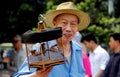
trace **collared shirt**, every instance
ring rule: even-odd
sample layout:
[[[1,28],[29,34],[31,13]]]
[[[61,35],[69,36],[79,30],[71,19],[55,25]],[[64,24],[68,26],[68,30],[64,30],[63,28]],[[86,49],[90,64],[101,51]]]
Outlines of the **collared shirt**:
[[[120,77],[120,50],[119,53],[116,54],[112,53],[108,64],[105,70],[103,75],[100,77]]]
[[[65,62],[67,64],[62,64],[54,66],[50,73],[49,73],[48,77],[84,77],[85,75],[85,71],[83,66],[82,57],[82,52],[79,45],[75,43],[72,41],[71,43],[72,47],[71,45],[72,48],[71,53],[71,61],[69,65],[67,58]],[[27,58],[22,65],[17,73],[12,76],[15,77],[19,77],[17,76],[22,75],[29,74],[35,72],[37,68],[30,68],[30,69],[29,71],[28,65]]]
[[[97,73],[101,70],[104,70],[109,60],[109,55],[105,49],[103,49],[100,45],[92,52],[90,52],[90,56],[89,56],[92,70],[92,77],[95,77]]]

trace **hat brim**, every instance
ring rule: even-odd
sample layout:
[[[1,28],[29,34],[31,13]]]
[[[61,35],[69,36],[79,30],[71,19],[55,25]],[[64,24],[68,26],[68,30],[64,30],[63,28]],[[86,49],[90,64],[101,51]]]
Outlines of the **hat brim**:
[[[88,14],[78,10],[68,9],[61,9],[63,10],[58,10],[52,11],[48,13],[46,13],[45,18],[46,22],[50,27],[54,27],[53,22],[54,18],[58,15],[65,13],[73,14],[77,16],[79,18],[79,22],[78,31],[80,31],[84,29],[88,26],[90,22],[90,18]]]

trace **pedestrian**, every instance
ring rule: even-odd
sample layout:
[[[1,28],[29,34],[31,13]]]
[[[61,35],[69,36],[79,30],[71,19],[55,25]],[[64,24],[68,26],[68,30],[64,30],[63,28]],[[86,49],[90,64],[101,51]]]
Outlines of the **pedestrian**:
[[[107,66],[106,67],[106,68],[102,76],[100,77],[120,77],[120,33],[113,33],[110,35],[110,39],[109,44],[111,50],[113,51],[110,55],[110,59]]]
[[[62,37],[58,39],[58,45],[59,43],[60,48],[62,48],[63,47],[64,52],[63,53],[64,56],[66,60],[65,59],[65,64],[62,64],[51,67],[45,70],[41,69],[42,70],[37,70],[37,68],[30,68],[30,70],[28,69],[28,65],[27,60],[25,61],[24,62],[17,73],[15,73],[13,77],[44,77],[84,77],[85,75],[85,71],[83,66],[82,57],[82,48],[81,50],[80,45],[77,44],[73,41],[72,40],[75,35],[77,31],[80,31],[84,29],[88,26],[90,22],[90,18],[88,14],[82,11],[80,11],[78,10],[73,2],[64,2],[57,6],[56,10],[49,12],[45,14],[45,22],[50,26],[53,28],[60,27],[62,27]],[[62,39],[62,45],[64,45],[61,47],[61,46],[59,42],[61,41],[60,39]]]
[[[26,57],[26,50],[25,46],[22,42],[22,38],[21,35],[17,34],[15,35],[13,35],[12,39],[12,43],[13,47],[12,48],[8,50],[7,54],[9,55],[7,56],[9,59],[8,69],[10,70],[11,75],[12,75],[16,72],[17,72],[19,68],[25,59]]]
[[[86,34],[86,35],[82,37],[81,42],[83,42],[88,50],[89,50],[89,57],[91,65],[92,73],[92,77],[100,77],[105,69],[106,66],[109,60],[109,56],[108,52],[97,43],[97,40],[94,34],[90,33]]]

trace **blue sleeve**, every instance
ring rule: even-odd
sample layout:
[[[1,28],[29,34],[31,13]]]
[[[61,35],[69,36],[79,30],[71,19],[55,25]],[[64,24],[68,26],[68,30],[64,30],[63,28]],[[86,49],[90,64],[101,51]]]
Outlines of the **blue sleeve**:
[[[30,74],[36,71],[36,68],[30,68],[30,71],[28,67],[28,62],[26,58],[25,60],[21,66],[20,67],[18,71],[17,73],[16,71],[15,75],[14,73],[12,77],[20,77],[18,76],[22,75]]]

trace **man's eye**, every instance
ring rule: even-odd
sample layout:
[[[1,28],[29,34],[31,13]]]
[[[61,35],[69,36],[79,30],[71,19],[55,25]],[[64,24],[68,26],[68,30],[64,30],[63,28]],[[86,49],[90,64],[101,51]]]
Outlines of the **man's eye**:
[[[66,22],[62,22],[64,24],[68,24]]]
[[[71,24],[71,27],[77,27],[77,25],[78,24],[75,23]]]
[[[78,23],[76,21],[75,23],[71,23],[71,25],[77,25]]]

